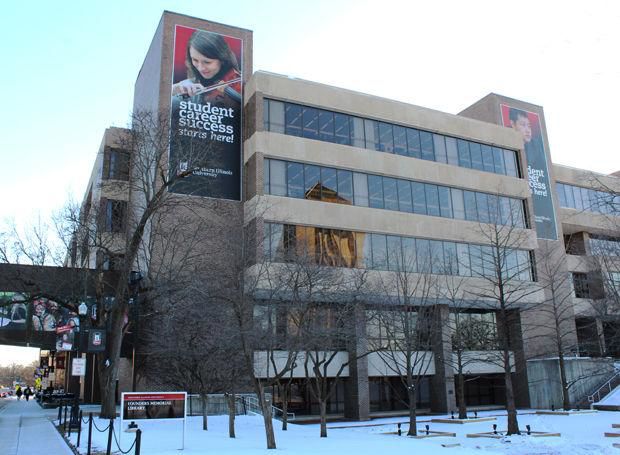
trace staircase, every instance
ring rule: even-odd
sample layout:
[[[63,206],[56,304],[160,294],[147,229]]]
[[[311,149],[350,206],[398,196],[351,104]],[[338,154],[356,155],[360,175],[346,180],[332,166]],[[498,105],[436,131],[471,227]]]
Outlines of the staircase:
[[[586,408],[589,407],[600,410],[609,410],[620,411],[620,405],[602,405],[594,404],[601,401],[606,396],[613,391],[616,387],[620,385],[620,371],[616,370],[614,374],[606,380],[596,389],[590,394],[579,400],[576,404],[577,406]]]

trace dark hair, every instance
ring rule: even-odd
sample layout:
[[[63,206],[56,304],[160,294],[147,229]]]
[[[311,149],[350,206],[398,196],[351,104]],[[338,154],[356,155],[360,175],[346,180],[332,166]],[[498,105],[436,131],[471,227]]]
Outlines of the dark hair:
[[[239,70],[237,59],[224,39],[221,35],[214,33],[202,31],[195,31],[191,36],[188,42],[186,52],[186,66],[188,70],[188,76],[198,82],[207,85],[209,81],[202,76],[192,63],[190,52],[190,48],[194,48],[199,53],[210,59],[218,59],[221,63],[221,67],[220,71],[213,79],[221,77],[232,69]]]
[[[515,108],[510,108],[509,111],[509,117],[510,121],[515,123],[517,122],[519,117],[529,118],[526,112],[522,110]]]

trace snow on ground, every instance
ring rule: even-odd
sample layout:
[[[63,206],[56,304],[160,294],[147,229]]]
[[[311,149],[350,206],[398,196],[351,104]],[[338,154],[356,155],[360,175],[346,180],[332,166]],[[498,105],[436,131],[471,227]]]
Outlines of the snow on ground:
[[[612,392],[605,396],[602,400],[595,404],[608,405],[620,405],[620,386],[617,386]]]
[[[513,455],[538,454],[552,455],[559,454],[583,455],[620,453],[612,444],[620,439],[604,437],[604,432],[617,431],[612,429],[611,423],[620,423],[620,413],[602,411],[592,414],[563,416],[557,415],[536,415],[531,412],[521,411],[519,417],[519,425],[523,431],[528,423],[533,431],[562,432],[562,437],[533,438],[526,436],[513,436],[498,440],[465,438],[467,433],[492,431],[492,424],[497,423],[499,431],[506,428],[506,415],[497,417],[497,422],[485,422],[461,425],[430,423],[430,417],[419,417],[419,429],[429,424],[430,430],[456,432],[458,437],[440,437],[421,440],[385,433],[396,432],[396,422],[406,422],[406,417],[373,420],[369,422],[336,422],[328,425],[328,438],[319,438],[319,424],[296,425],[289,423],[289,431],[281,431],[281,422],[275,420],[277,451],[267,451],[262,416],[238,416],[236,420],[236,439],[228,438],[228,421],[226,416],[209,416],[209,431],[203,431],[201,417],[188,417],[184,451],[180,452],[182,424],[174,421],[138,421],[142,434],[142,454],[150,455],[187,454],[224,454],[228,455],[277,454],[314,455],[318,454],[393,455],[416,453],[423,454],[445,453],[472,454],[491,453]],[[105,452],[107,441],[107,433],[93,432],[93,446]],[[135,434],[122,432],[120,444],[123,451],[129,450]],[[84,424],[80,452],[86,454],[87,426]],[[461,447],[445,448],[441,444],[460,443]],[[500,415],[497,411],[489,411],[478,415]],[[105,428],[107,421],[96,421],[99,428]],[[76,443],[75,434],[70,438]],[[407,424],[401,428],[406,432]],[[112,448],[117,450],[115,441]]]

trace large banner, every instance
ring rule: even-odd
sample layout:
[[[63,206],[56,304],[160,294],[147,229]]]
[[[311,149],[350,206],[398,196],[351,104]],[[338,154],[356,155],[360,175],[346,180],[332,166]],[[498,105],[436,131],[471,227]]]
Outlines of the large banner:
[[[242,40],[212,32],[176,25],[175,34],[171,96],[171,142],[169,155],[171,186],[170,191],[177,193],[234,200],[241,200],[241,138],[243,45]]]
[[[503,125],[512,128],[520,133],[523,138],[528,167],[528,180],[533,200],[535,225],[538,238],[553,240],[557,240],[557,229],[549,176],[548,167],[542,134],[540,119],[537,113],[527,111],[506,105],[500,104]]]

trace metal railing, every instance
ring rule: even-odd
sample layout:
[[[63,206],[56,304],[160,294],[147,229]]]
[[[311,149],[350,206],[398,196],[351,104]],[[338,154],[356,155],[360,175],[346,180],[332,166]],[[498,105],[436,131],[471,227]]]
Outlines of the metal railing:
[[[588,403],[593,403],[598,402],[605,396],[610,393],[616,387],[611,385],[616,381],[620,380],[620,371],[616,371],[616,373],[611,377],[602,385],[591,394],[587,396]]]
[[[263,415],[262,410],[258,398],[254,395],[253,395],[247,399],[248,412],[259,415]],[[271,409],[272,417],[277,419],[282,420],[284,413],[282,409],[275,406],[271,405]],[[286,412],[287,420],[295,420],[295,413],[291,412]],[[271,397],[269,394],[266,401],[271,402]]]

